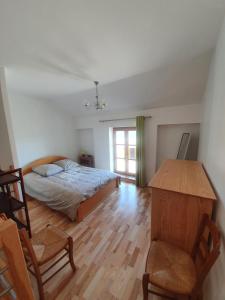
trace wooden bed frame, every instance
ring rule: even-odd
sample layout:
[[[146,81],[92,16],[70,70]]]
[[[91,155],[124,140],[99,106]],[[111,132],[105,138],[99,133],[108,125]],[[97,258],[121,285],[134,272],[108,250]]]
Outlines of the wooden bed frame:
[[[118,176],[117,178],[112,180],[108,183],[102,187],[91,197],[80,203],[80,205],[77,210],[77,217],[75,221],[80,222],[89,214],[95,209],[97,205],[101,203],[107,196],[111,194],[113,190],[117,187],[118,189],[120,182],[120,177]],[[32,168],[36,167],[43,164],[49,164],[62,159],[66,159],[66,157],[60,156],[48,156],[36,160],[32,162],[23,168],[23,175],[25,175],[31,172],[32,172]],[[27,200],[32,199],[38,200],[26,194]]]

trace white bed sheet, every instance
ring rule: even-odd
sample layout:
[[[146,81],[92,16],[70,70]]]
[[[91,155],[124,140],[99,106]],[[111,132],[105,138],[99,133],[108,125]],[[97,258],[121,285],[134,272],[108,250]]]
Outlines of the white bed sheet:
[[[51,208],[62,212],[68,216],[72,220],[76,220],[76,212],[78,207],[81,202],[90,197],[94,195],[99,188],[106,184],[111,180],[115,179],[118,176],[108,171],[88,167],[78,166],[64,172],[61,172],[55,175],[47,177],[44,177],[32,172],[24,176],[25,191],[29,195],[43,202]]]

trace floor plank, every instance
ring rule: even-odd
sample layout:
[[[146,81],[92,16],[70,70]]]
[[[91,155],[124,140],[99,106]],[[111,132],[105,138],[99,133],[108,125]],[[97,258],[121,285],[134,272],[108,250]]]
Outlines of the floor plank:
[[[73,275],[69,265],[49,282],[46,288],[47,299],[84,300],[92,299],[107,300],[114,299],[129,300],[142,299],[141,280],[144,270],[147,253],[149,247],[150,227],[150,211],[149,206],[150,202],[149,189],[137,189],[134,184],[126,183],[122,183],[119,189],[114,192],[83,221],[78,224],[71,222],[64,216],[59,213],[55,212],[35,201],[29,201],[29,209],[32,231],[36,232],[43,228],[48,224],[53,224],[70,234],[73,238],[74,242],[74,257],[77,268],[77,272]],[[63,280],[69,281],[62,289]],[[151,297],[155,300],[159,298]],[[34,280],[31,281],[35,285]]]

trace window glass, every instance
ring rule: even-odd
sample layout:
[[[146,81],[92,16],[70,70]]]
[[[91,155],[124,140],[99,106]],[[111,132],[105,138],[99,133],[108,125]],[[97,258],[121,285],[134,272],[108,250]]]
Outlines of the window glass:
[[[134,160],[128,160],[128,172],[132,174],[135,174],[136,172],[136,161]]]
[[[123,145],[116,145],[116,157],[119,158],[125,158],[125,146]]]
[[[117,171],[121,172],[125,172],[125,159],[117,159],[116,162]]]
[[[131,145],[136,145],[136,131],[129,131],[128,134],[128,144]]]
[[[136,146],[128,146],[128,158],[131,159],[136,159]]]
[[[116,131],[116,144],[125,144],[125,132],[123,131]]]

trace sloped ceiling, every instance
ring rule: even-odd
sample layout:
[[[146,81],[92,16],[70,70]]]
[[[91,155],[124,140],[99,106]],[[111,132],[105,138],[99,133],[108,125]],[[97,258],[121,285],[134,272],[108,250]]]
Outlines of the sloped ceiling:
[[[104,112],[122,112],[148,109],[156,107],[191,104],[201,102],[204,93],[208,75],[208,69],[211,57],[211,52],[208,52],[182,64],[172,65],[136,75],[110,83],[104,85],[99,87],[100,98],[105,99],[107,106]],[[96,113],[94,105],[95,101],[95,91],[94,88],[78,93],[55,98],[52,102],[57,103],[62,109],[66,110],[76,116],[83,114],[87,115]],[[85,101],[94,104],[87,110],[84,106]]]
[[[101,91],[108,103],[109,110],[118,110],[120,104],[123,109],[139,107],[147,107],[177,104],[179,98],[180,103],[193,102],[195,98],[199,100],[200,92],[205,80],[209,58],[209,54],[203,54],[214,48],[225,10],[225,0],[122,0],[47,0],[43,1],[33,0],[1,0],[0,5],[0,65],[7,67],[7,82],[9,89],[15,92],[38,98],[49,100],[76,114],[87,113],[80,108],[86,97],[91,97],[93,80],[99,80],[103,86]],[[169,85],[176,83],[175,77],[181,79],[175,88]],[[168,80],[172,71],[173,79]],[[203,77],[200,80],[196,74]],[[139,95],[143,90],[143,96]]]

